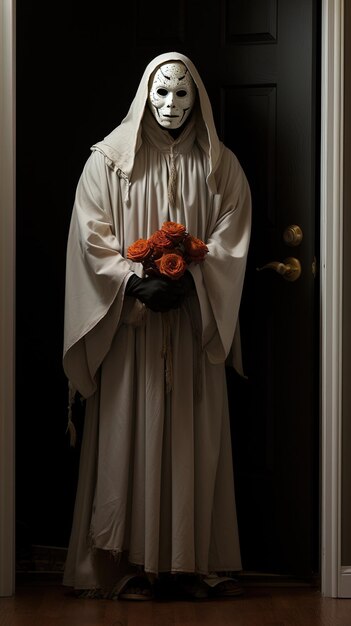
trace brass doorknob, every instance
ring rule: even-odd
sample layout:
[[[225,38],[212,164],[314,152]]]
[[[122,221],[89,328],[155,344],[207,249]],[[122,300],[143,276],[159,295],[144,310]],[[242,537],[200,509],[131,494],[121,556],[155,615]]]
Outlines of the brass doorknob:
[[[286,280],[290,282],[294,282],[300,277],[301,273],[301,265],[299,260],[293,257],[288,257],[282,262],[273,261],[266,264],[260,268],[255,268],[259,271],[266,269],[272,269],[282,276]]]
[[[293,246],[294,247],[300,245],[302,241],[303,237],[303,233],[301,229],[298,225],[289,225],[285,230],[283,234],[283,238],[285,243],[289,246]]]

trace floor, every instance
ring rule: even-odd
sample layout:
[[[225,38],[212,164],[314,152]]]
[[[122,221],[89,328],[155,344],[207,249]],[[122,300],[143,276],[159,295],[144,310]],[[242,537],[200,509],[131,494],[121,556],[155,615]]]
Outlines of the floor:
[[[56,581],[38,582],[21,581],[17,583],[17,590],[14,598],[0,598],[0,626],[232,626],[351,626],[351,600],[323,598],[317,588],[306,586],[247,586],[243,596],[232,599],[195,602],[164,602],[158,601],[136,602],[78,599]]]

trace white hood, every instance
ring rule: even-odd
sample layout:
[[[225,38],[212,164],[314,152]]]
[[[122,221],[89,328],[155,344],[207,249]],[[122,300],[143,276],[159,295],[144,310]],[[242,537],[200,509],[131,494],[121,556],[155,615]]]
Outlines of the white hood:
[[[203,150],[208,154],[209,164],[207,183],[212,193],[216,193],[216,186],[214,174],[218,164],[221,151],[221,145],[216,130],[213,117],[212,108],[206,89],[198,72],[191,60],[179,52],[168,52],[155,57],[147,66],[141,79],[138,89],[129,109],[128,113],[119,126],[115,129],[101,141],[92,146],[91,150],[98,150],[104,154],[110,166],[119,171],[122,176],[129,180],[131,179],[135,156],[141,144],[141,124],[147,102],[149,81],[152,74],[156,68],[162,64],[173,61],[181,61],[188,69],[197,87],[199,99],[200,111],[197,111],[196,130],[197,141]]]

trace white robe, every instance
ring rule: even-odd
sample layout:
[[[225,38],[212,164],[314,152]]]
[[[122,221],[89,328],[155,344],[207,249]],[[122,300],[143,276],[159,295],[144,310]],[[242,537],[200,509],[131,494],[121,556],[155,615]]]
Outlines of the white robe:
[[[64,369],[73,387],[87,398],[78,487],[71,535],[63,583],[80,589],[105,586],[118,576],[118,563],[108,556],[126,554],[130,563],[141,565],[148,572],[184,572],[237,571],[241,569],[224,364],[229,358],[240,363],[237,342],[238,317],[250,235],[251,199],[246,177],[235,155],[218,141],[203,84],[190,61],[177,53],[159,56],[147,69],[125,123],[94,147],[78,183],[67,248]],[[155,313],[125,293],[125,286],[132,271],[142,276],[142,266],[126,260],[126,248],[138,238],[147,238],[168,219],[185,225],[189,233],[204,240],[210,250],[203,263],[190,266],[196,289],[180,308],[165,314]],[[147,80],[158,63],[180,58],[189,68],[199,90],[200,108],[175,142],[145,108]],[[165,359],[162,355],[165,323],[171,328],[172,390],[167,392],[165,381]],[[171,149],[174,155],[177,174],[176,206],[169,206],[168,188]],[[123,136],[128,126],[135,132]]]

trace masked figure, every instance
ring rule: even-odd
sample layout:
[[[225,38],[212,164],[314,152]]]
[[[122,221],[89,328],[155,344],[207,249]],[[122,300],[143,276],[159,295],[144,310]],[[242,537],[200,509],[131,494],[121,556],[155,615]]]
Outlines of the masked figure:
[[[64,365],[73,398],[76,392],[86,399],[85,417],[75,509],[63,583],[90,594],[139,599],[151,598],[155,588],[162,589],[162,583],[195,597],[209,593],[235,593],[235,587],[212,573],[241,571],[225,373],[225,364],[231,364],[241,373],[238,317],[250,235],[251,201],[247,180],[237,158],[218,138],[207,93],[196,68],[188,58],[175,52],[158,56],[148,64],[126,118],[102,141],[93,145],[77,186],[67,246]],[[127,258],[127,250],[136,240],[150,238],[166,221],[182,224],[191,235],[206,243],[208,252],[202,263],[190,263],[184,275],[177,280],[145,275],[142,264]]]

